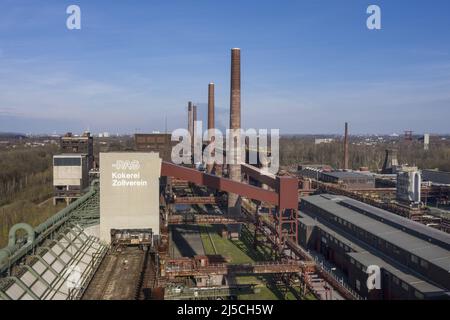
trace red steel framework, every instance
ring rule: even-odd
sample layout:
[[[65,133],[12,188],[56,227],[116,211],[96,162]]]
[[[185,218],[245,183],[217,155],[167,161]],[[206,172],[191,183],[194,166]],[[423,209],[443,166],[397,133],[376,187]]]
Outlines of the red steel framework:
[[[161,176],[171,177],[188,181],[200,186],[206,186],[210,188],[230,193],[238,194],[240,196],[270,204],[276,207],[275,221],[277,233],[278,243],[283,243],[287,240],[298,242],[298,179],[290,176],[268,176],[263,174],[256,168],[252,169],[250,166],[244,165],[246,174],[263,183],[268,185],[272,190],[268,190],[255,186],[202,172],[189,168],[163,161],[161,169]]]

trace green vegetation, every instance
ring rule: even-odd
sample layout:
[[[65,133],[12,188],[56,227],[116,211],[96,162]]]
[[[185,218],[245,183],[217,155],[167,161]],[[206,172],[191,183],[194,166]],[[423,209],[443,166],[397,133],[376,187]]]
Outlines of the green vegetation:
[[[59,204],[54,207],[52,200],[48,201],[41,205],[36,204],[26,200],[20,200],[18,201],[0,208],[0,218],[1,216],[0,225],[0,248],[1,248],[7,245],[7,238],[9,230],[16,223],[24,222],[29,224],[34,227],[45,221],[47,219],[60,210],[64,208],[64,204]]]
[[[386,149],[393,148],[398,149],[398,157],[399,163],[404,164],[416,165],[420,168],[438,168],[444,171],[450,171],[450,140],[433,139],[429,151],[424,151],[422,143],[415,141],[410,143],[398,142],[389,142],[375,143],[372,145],[365,145],[365,139],[352,137],[350,140],[349,152],[350,150],[350,164],[353,169],[358,169],[361,167],[367,167],[371,170],[375,171],[382,168]],[[343,168],[343,142],[338,140],[328,144],[323,144],[315,145],[313,138],[294,136],[292,137],[280,137],[280,164],[285,165],[312,164],[326,164],[336,168]]]
[[[49,146],[29,149],[11,150],[0,152],[0,206],[8,204],[18,200],[25,199],[38,202],[44,200],[48,197],[51,187],[52,171],[51,173],[52,163],[52,157],[57,147]]]
[[[250,230],[245,226],[243,226],[240,240],[234,241],[221,237],[220,233],[221,226],[213,225],[201,226],[201,236],[206,254],[211,255],[215,254],[211,240],[217,249],[217,253],[222,255],[232,263],[237,264],[251,263],[259,261],[269,261],[271,256],[270,248],[258,246],[256,251],[253,247],[253,236]],[[292,300],[297,300],[301,293],[298,288],[287,288],[283,285],[276,283],[276,279],[272,276],[268,275],[262,276],[239,276],[234,279],[238,284],[255,284],[256,288],[255,293],[240,295],[238,299],[247,300],[253,300],[257,299],[266,300],[277,300],[281,299]],[[307,296],[306,299],[311,299],[311,296]]]
[[[216,254],[216,250],[214,245],[213,242],[211,234],[208,231],[208,227],[204,226],[199,226],[200,232],[200,234],[202,241],[205,253],[205,254],[210,255],[214,255]]]
[[[51,202],[42,203],[52,196],[52,157],[57,149],[55,146],[47,146],[28,149],[0,151],[0,247],[7,245],[7,235],[11,226],[20,222],[24,222],[36,226],[61,209],[61,206],[55,208]]]

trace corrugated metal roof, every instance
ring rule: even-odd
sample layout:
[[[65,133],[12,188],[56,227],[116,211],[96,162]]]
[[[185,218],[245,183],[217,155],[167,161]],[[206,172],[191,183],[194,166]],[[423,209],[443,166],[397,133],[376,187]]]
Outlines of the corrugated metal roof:
[[[368,252],[349,252],[348,255],[366,267],[372,265],[376,265],[384,269],[388,272],[422,293],[426,295],[443,295],[447,293],[447,291],[440,288],[411,274],[405,269],[403,270],[396,267],[382,259]]]
[[[400,229],[429,242],[439,245],[448,250],[450,250],[450,236],[449,234],[403,217],[397,215],[382,209],[374,207],[356,200],[344,197],[343,196],[341,203],[352,208],[355,208],[370,216],[370,217],[383,222],[392,226],[395,228]]]
[[[446,172],[434,170],[422,170],[422,179],[425,181],[430,181],[437,184],[446,184],[450,185],[450,172]]]
[[[361,172],[345,171],[336,171],[332,172],[324,172],[321,174],[325,175],[335,177],[339,179],[348,178],[367,179],[373,179],[373,177],[367,174],[359,173]]]
[[[411,235],[402,230],[396,228],[353,210],[339,204],[339,201],[332,201],[320,195],[316,195],[303,198],[302,201],[308,202],[325,210],[333,215],[358,227],[386,241],[431,263],[443,269],[450,270],[450,251],[419,238]],[[347,197],[339,197],[344,199]]]

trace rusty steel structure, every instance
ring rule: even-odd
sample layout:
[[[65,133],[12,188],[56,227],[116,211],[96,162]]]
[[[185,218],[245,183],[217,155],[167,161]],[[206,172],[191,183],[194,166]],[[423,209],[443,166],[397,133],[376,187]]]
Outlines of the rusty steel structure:
[[[348,128],[348,124],[346,121],[345,125],[344,142],[344,155],[343,168],[344,170],[348,170],[349,168],[349,143]]]
[[[205,197],[200,196],[196,196],[194,197],[177,197],[174,199],[174,203],[177,204],[218,204],[222,203],[222,199],[220,197],[210,196],[203,196]]]
[[[240,49],[234,47],[231,51],[231,75],[230,106],[230,142],[231,146],[228,146],[228,151],[232,162],[229,166],[229,178],[234,181],[241,182],[241,175],[240,156],[241,158],[240,145],[241,113],[241,70],[240,66],[241,60]],[[237,216],[241,215],[241,199],[237,193],[228,193],[228,214],[231,216]]]
[[[197,214],[192,216],[182,215],[170,215],[168,218],[168,224],[170,225],[193,224],[193,225],[200,224],[225,224],[229,225],[231,224],[254,223],[245,217],[237,218],[228,218],[224,216],[218,215],[213,215]]]
[[[274,206],[276,211],[275,218],[275,223],[277,242],[282,243],[287,240],[291,240],[298,243],[298,178],[287,176],[275,176],[270,180],[264,180],[270,186],[272,190],[268,190],[241,182],[205,173],[189,168],[180,166],[166,162],[162,162],[161,175],[185,180],[200,186],[206,186],[213,189],[235,194],[250,199],[262,202]],[[257,170],[252,173],[254,177],[258,176]],[[239,218],[239,216],[231,218]]]
[[[166,274],[170,279],[179,276],[196,276],[225,275],[231,274],[236,275],[272,274],[279,273],[285,274],[290,273],[299,273],[302,269],[301,263],[297,261],[287,260],[288,261],[263,262],[248,264],[232,264],[224,263],[216,264],[198,265],[194,259],[171,259],[167,261]]]

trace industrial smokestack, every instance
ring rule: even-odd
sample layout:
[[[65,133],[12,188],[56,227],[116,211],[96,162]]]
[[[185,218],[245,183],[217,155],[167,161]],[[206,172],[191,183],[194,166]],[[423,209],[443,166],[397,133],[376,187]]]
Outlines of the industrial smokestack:
[[[215,118],[214,120],[215,114],[215,106],[214,87],[214,83],[209,83],[208,88],[208,129],[214,129],[215,125],[214,126]]]
[[[230,103],[230,130],[238,130],[231,135],[235,143],[234,142],[232,149],[234,150],[229,149],[228,152],[230,152],[237,158],[238,162],[240,158],[240,139],[239,130],[241,127],[241,90],[240,55],[240,49],[234,47],[231,51],[231,80]],[[229,193],[228,196],[228,214],[232,216],[239,216],[241,213],[241,202],[240,198],[237,194]],[[239,163],[233,164],[229,164],[229,176],[232,180],[241,182],[241,164]]]
[[[192,149],[191,147],[191,152],[193,159],[194,163],[196,160],[195,151],[195,147],[197,142],[196,140],[197,128],[196,124],[197,118],[197,106],[195,105],[193,105],[192,109],[193,119],[193,123],[192,125],[193,131],[191,143]],[[195,163],[194,164],[195,166]]]
[[[215,128],[215,118],[214,120],[215,115],[214,112],[215,112],[214,108],[215,108],[214,102],[215,104],[214,91],[214,83],[209,83],[208,88],[208,130],[211,130]],[[208,166],[207,164],[207,173],[211,173],[213,169],[213,164],[209,164]],[[210,134],[209,138],[210,143],[212,139],[212,134]]]
[[[193,105],[193,121],[194,125],[196,120],[197,122],[197,106],[195,105]]]
[[[349,168],[349,150],[348,131],[348,124],[346,121],[345,126],[344,145],[344,170],[348,170]]]
[[[191,140],[193,136],[193,112],[192,103],[190,100],[188,103],[188,131],[190,135]]]

